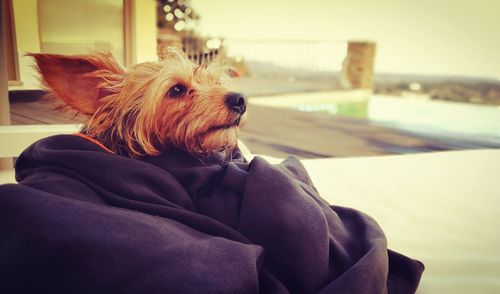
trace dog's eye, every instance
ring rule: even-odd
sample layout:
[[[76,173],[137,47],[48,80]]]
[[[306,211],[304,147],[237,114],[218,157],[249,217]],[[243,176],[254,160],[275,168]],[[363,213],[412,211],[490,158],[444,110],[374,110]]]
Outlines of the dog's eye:
[[[176,84],[168,90],[167,95],[171,98],[179,98],[183,96],[186,92],[187,91],[187,87],[182,84]]]

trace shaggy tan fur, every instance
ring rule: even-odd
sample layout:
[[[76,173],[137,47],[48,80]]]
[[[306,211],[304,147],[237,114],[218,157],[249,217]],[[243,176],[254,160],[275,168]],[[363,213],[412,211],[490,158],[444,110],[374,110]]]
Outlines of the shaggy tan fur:
[[[198,155],[204,155],[217,151],[228,151],[233,149],[237,143],[240,114],[230,111],[225,104],[225,97],[230,91],[230,80],[227,67],[220,62],[215,62],[198,66],[189,61],[181,51],[170,50],[165,59],[160,62],[141,63],[126,71],[109,53],[96,53],[91,55],[69,56],[46,54],[28,54],[35,58],[44,83],[50,92],[74,109],[89,116],[89,120],[82,132],[98,140],[115,152],[134,157],[159,154],[173,146]],[[188,89],[182,97],[174,98],[167,96],[168,90],[179,83]]]

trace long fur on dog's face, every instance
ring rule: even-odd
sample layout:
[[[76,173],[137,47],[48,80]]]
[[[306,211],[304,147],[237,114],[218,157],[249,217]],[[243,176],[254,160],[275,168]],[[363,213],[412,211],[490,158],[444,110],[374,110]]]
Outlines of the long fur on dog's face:
[[[228,109],[225,103],[225,97],[230,91],[230,78],[227,73],[228,68],[218,63],[196,66],[177,50],[171,50],[162,62],[138,64],[127,71],[109,54],[99,53],[82,56],[68,56],[45,54],[28,54],[35,58],[44,83],[52,94],[59,98],[72,108],[90,117],[82,132],[97,139],[115,152],[126,152],[131,158],[158,154],[172,146],[200,155],[207,154],[216,151],[229,151],[236,146],[241,115]]]

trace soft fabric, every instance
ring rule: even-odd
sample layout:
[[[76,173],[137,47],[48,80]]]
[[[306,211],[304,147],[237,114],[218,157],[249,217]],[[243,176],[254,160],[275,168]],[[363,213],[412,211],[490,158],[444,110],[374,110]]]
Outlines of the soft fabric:
[[[423,264],[387,249],[386,240],[382,230],[372,218],[354,209],[329,205],[318,195],[305,170],[298,160],[290,158],[278,165],[272,165],[257,157],[247,164],[236,151],[229,159],[218,155],[201,159],[173,149],[163,155],[139,160],[112,154],[82,137],[71,135],[60,135],[41,140],[22,153],[16,164],[16,177],[20,184],[0,185],[0,293],[388,293],[415,293],[423,268]]]

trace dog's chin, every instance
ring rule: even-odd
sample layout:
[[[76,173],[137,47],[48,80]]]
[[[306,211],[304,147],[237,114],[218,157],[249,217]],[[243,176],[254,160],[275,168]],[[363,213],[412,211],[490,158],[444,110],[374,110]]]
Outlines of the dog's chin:
[[[192,153],[200,155],[208,155],[215,152],[220,152],[229,153],[237,147],[240,122],[241,120],[241,116],[231,118],[231,120],[224,122],[219,122],[210,126],[202,131],[198,131],[196,135],[190,138],[185,138],[184,145],[186,150]]]
[[[236,148],[238,139],[238,132],[239,130],[237,125],[232,126],[223,127],[211,130],[211,131],[206,133],[201,143],[201,146],[203,153],[224,152],[229,152]]]
[[[207,134],[213,133],[216,132],[222,132],[233,129],[238,129],[240,124],[241,118],[242,117],[239,117],[234,120],[228,123],[215,125],[209,127],[205,132]]]

